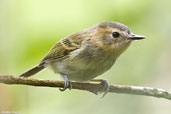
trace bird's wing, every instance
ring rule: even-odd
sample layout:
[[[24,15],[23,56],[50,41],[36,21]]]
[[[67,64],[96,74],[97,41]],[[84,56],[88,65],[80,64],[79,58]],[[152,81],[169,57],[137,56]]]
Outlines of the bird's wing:
[[[80,48],[81,46],[81,44],[84,38],[79,35],[81,34],[74,34],[72,35],[67,37],[63,39],[58,42],[52,47],[48,53],[43,59],[40,63],[41,64],[47,63],[52,61],[56,61],[67,58],[70,52],[74,51],[75,50]]]

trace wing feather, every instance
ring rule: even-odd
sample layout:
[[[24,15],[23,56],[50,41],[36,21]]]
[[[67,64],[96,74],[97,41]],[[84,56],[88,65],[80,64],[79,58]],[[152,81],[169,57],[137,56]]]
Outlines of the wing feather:
[[[74,51],[75,50],[80,48],[81,46],[82,40],[83,42],[83,37],[81,37],[79,33],[75,34],[74,34],[67,37],[63,39],[58,42],[52,47],[48,53],[42,60],[40,63],[41,64],[43,64],[51,61],[55,61],[67,58],[70,52]]]

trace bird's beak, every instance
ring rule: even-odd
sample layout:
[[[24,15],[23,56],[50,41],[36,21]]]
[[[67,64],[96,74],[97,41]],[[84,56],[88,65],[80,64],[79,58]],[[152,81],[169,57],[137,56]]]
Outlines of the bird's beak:
[[[132,40],[139,40],[147,38],[146,37],[142,35],[130,34],[127,39]]]

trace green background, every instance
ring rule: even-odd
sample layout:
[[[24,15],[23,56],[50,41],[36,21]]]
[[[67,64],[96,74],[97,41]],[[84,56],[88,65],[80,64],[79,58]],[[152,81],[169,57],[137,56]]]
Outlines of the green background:
[[[52,46],[60,39],[70,34],[91,26],[100,22],[110,20],[120,22],[126,25],[136,34],[141,34],[147,36],[147,40],[135,41],[125,53],[121,55],[114,66],[110,70],[98,78],[107,79],[111,84],[132,85],[147,86],[166,89],[171,91],[171,13],[170,0],[0,0],[0,74],[8,74],[17,76],[17,75],[40,62],[40,61]],[[163,99],[141,96],[114,94],[108,94],[105,98],[101,99],[101,95],[97,96],[89,92],[74,90],[62,92],[54,88],[47,88],[18,85],[8,85],[0,84],[0,111],[14,111],[21,112],[21,114],[92,114],[167,114],[171,113],[171,101]],[[61,80],[60,76],[53,73],[50,69],[47,69],[42,72],[34,76],[34,78]]]

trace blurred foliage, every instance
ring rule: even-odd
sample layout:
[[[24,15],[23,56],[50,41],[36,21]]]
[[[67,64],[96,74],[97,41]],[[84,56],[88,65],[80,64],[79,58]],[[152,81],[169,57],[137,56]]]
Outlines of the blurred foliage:
[[[108,79],[110,83],[133,85],[137,85],[157,87],[163,88],[169,90],[171,86],[170,82],[171,78],[171,54],[170,50],[171,46],[171,36],[170,32],[171,28],[171,13],[170,0],[99,0],[21,0],[0,0],[0,70],[0,74],[8,74],[17,75],[27,69],[38,63],[48,51],[57,41],[71,33],[76,32],[100,22],[110,20],[120,22],[126,24],[135,33],[147,36],[147,40],[138,41],[132,44],[130,48],[121,56],[112,69],[98,78]],[[48,114],[46,113],[53,114],[57,113],[60,114],[102,114],[106,113],[111,114],[115,113],[118,114],[165,114],[171,113],[171,102],[166,100],[147,97],[116,94],[109,94],[103,99],[90,93],[76,90],[61,92],[54,88],[29,87],[25,86],[9,86],[0,84],[0,110],[15,111],[21,112],[21,114]],[[52,79],[61,79],[49,70],[45,70],[34,77],[35,78]]]

